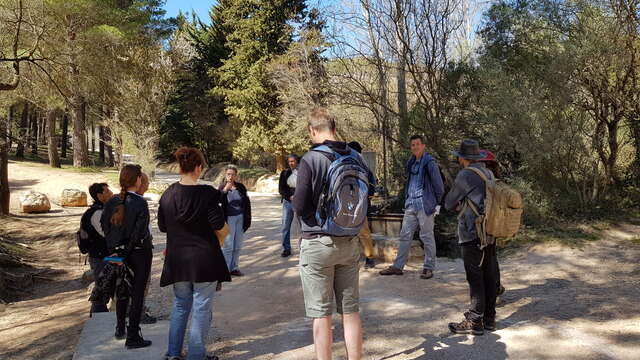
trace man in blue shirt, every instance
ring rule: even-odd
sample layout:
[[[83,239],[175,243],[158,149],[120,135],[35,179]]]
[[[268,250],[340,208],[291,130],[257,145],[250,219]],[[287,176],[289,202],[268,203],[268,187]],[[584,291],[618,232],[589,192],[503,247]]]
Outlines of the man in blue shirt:
[[[400,236],[400,243],[394,264],[381,271],[379,275],[403,275],[403,268],[408,260],[413,236],[418,227],[420,228],[420,238],[424,245],[425,257],[421,278],[426,279],[432,278],[436,263],[436,248],[434,230],[434,218],[439,212],[440,206],[438,205],[442,200],[444,193],[444,184],[436,160],[426,152],[423,138],[419,135],[412,135],[410,140],[412,156],[407,164],[408,182],[405,192],[405,209]]]

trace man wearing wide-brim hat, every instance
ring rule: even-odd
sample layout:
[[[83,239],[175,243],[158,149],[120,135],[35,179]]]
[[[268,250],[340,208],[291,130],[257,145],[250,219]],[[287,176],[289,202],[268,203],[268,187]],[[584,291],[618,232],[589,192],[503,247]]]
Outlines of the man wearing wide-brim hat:
[[[467,280],[470,286],[471,306],[464,314],[465,318],[461,323],[449,323],[450,332],[457,333],[479,335],[483,335],[484,330],[493,331],[496,327],[495,319],[496,313],[495,308],[497,289],[497,264],[495,243],[480,249],[480,241],[475,222],[477,217],[471,207],[464,205],[467,201],[471,202],[482,215],[484,211],[484,205],[486,193],[484,180],[475,172],[468,168],[475,168],[479,170],[489,179],[494,179],[493,175],[480,160],[484,158],[484,154],[480,150],[478,142],[474,140],[463,140],[458,150],[451,153],[457,157],[458,162],[463,168],[457,175],[452,188],[445,198],[444,208],[459,211],[458,224],[458,237],[464,263]]]

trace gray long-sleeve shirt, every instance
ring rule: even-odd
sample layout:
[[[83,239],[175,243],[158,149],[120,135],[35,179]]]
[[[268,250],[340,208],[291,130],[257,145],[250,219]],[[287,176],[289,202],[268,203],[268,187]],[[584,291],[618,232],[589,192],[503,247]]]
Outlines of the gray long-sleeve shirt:
[[[446,209],[451,210],[455,209],[460,210],[466,197],[472,201],[477,207],[480,213],[484,213],[484,202],[486,194],[485,183],[474,171],[462,169],[457,175],[452,188],[446,196],[444,205]],[[475,223],[476,216],[471,208],[467,207],[459,217],[458,226],[458,236],[460,244],[472,241],[477,240],[478,236],[476,232]],[[469,166],[481,169],[489,179],[494,177],[486,167],[484,163],[474,163]]]

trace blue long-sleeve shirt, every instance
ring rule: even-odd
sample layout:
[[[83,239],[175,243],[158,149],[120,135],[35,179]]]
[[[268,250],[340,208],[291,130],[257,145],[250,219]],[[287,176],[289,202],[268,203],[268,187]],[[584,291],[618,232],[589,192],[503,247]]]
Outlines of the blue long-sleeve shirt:
[[[415,156],[411,157],[407,165],[407,171],[409,182],[406,187],[405,200],[405,207],[409,207],[415,210],[424,210],[425,214],[429,216],[433,214],[437,205],[441,203],[444,195],[444,185],[437,162],[431,155],[424,153],[420,160],[416,160]],[[414,208],[420,206],[422,208]]]

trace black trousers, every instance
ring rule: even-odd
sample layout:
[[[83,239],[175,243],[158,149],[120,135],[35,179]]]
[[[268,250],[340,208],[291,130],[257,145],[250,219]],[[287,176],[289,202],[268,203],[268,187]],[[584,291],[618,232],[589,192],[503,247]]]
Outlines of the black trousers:
[[[468,313],[466,314],[468,319],[475,322],[485,319],[495,319],[496,313],[496,304],[498,277],[499,272],[495,245],[490,245],[481,251],[478,242],[461,244],[461,248],[466,273],[466,277],[470,287],[470,291],[471,305]]]
[[[130,299],[121,299],[116,302],[116,311],[118,327],[125,328],[127,314],[129,318],[128,328],[136,332],[139,328],[140,321],[143,309],[144,301],[145,291],[150,274],[152,262],[152,249],[137,249],[132,251],[126,260],[126,264],[130,267],[134,274]],[[131,303],[129,310],[129,301]]]

